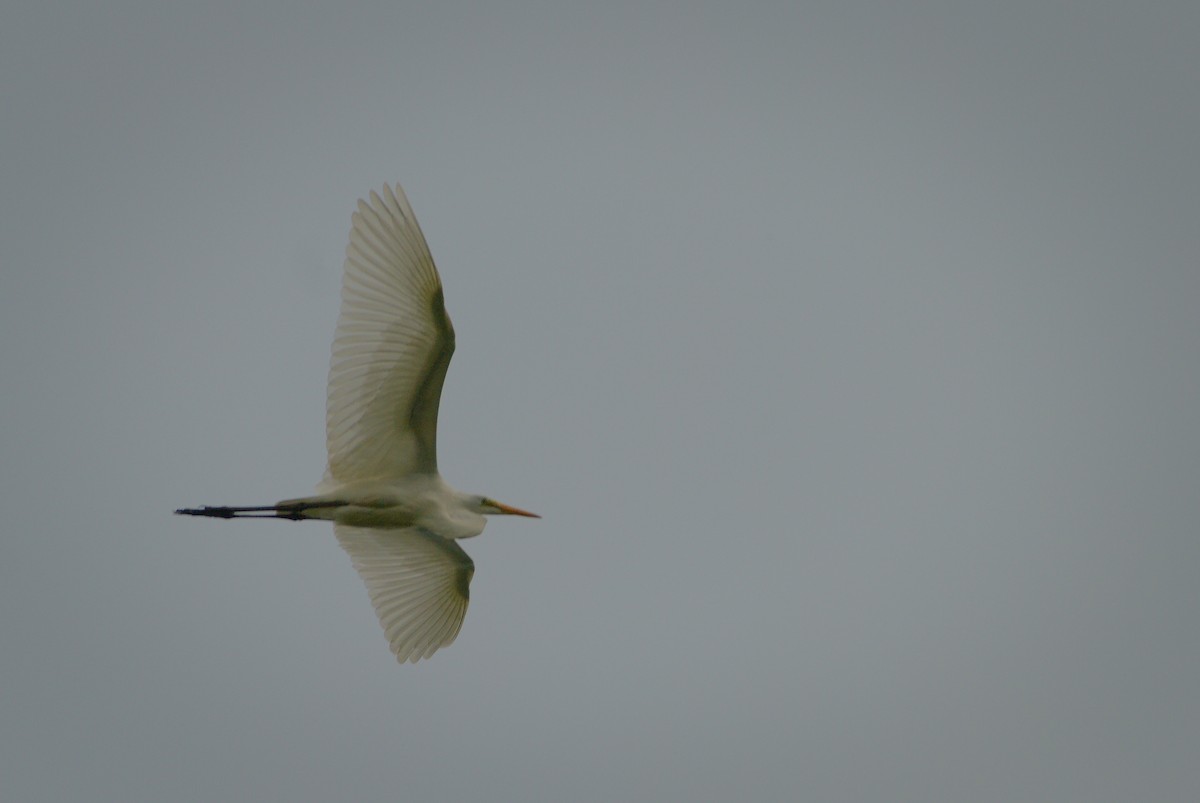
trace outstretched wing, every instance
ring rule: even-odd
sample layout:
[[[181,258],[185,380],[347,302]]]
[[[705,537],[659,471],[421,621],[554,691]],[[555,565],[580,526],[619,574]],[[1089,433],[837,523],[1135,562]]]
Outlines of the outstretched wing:
[[[342,482],[436,472],[436,418],[443,382],[456,343],[453,328],[444,306],[442,285],[421,230],[401,187],[384,186],[382,195],[372,192],[369,203],[361,199],[354,214],[344,267],[341,308],[333,344],[327,396],[327,480]]]
[[[469,584],[474,572],[473,560],[452,540],[443,538],[421,528],[371,529],[335,524],[335,534],[365,583],[370,598],[395,656],[401,663],[429,657],[437,650],[454,642],[468,608]]]

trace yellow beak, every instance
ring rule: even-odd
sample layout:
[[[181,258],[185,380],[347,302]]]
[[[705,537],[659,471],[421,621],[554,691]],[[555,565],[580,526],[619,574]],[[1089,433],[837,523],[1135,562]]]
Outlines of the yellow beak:
[[[523,517],[542,518],[537,514],[513,507],[496,502],[493,500],[489,500],[490,504],[496,508],[503,514],[525,516]]]

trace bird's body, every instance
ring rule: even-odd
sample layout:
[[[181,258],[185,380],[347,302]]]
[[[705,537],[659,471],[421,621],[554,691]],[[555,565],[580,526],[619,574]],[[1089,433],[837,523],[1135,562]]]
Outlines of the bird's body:
[[[347,483],[329,492],[307,497],[279,501],[272,509],[298,511],[299,518],[327,520],[351,526],[389,528],[420,527],[452,540],[476,536],[482,532],[486,523],[485,516],[473,509],[473,501],[481,498],[458,493],[438,475],[414,474],[393,480],[364,480]]]
[[[442,285],[423,236],[402,189],[385,186],[382,195],[372,192],[370,203],[361,200],[353,218],[344,271],[341,309],[334,340],[327,399],[326,433],[328,465],[315,495],[285,500],[269,506],[183,508],[176,513],[221,518],[264,518],[332,521],[338,540],[363,578],[394,654],[401,662],[426,658],[455,639],[465,615],[473,562],[454,541],[481,534],[488,514],[535,515],[480,496],[458,492],[443,481],[437,469],[436,446],[437,411],[444,378],[455,347],[454,331],[444,306]]]

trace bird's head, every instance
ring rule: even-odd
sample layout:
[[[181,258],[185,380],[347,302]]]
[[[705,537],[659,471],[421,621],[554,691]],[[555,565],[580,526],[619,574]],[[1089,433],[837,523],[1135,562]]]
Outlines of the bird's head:
[[[487,497],[476,497],[478,512],[488,515],[515,515],[536,518],[542,518],[537,514],[503,504]]]

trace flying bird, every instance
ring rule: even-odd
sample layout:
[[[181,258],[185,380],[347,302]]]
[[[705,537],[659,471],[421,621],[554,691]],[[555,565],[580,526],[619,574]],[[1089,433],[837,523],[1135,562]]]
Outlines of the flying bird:
[[[175,510],[176,514],[222,518],[260,518],[333,521],[336,537],[361,576],[395,657],[402,663],[427,658],[456,639],[466,613],[474,563],[456,541],[482,533],[488,515],[539,516],[480,495],[461,493],[445,483],[439,474],[436,455],[437,414],[444,380],[455,346],[455,333],[444,306],[442,284],[424,237],[402,188],[386,186],[357,203],[346,251],[340,313],[334,337],[327,392],[326,426],[327,468],[313,495],[252,507],[208,506]]]

